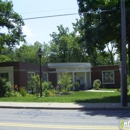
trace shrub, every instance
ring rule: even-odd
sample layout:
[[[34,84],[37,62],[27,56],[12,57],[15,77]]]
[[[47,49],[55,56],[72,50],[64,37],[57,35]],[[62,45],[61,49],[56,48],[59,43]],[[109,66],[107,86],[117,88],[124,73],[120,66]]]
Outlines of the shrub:
[[[6,91],[5,96],[6,97],[22,97],[22,96],[19,92],[15,91],[10,91],[12,92]]]
[[[29,82],[28,83],[28,91],[31,91],[32,94],[40,93],[39,92],[40,80],[39,75],[34,75],[36,76],[31,76],[31,78]]]
[[[45,89],[44,92],[44,96],[46,97],[50,96],[49,91],[50,90]]]
[[[51,82],[46,82],[46,81],[42,83],[42,90],[44,93],[43,94],[45,97],[52,96],[54,92],[52,90],[53,87]]]
[[[51,82],[46,82],[46,81],[42,83],[42,89],[43,91],[47,89],[47,90],[51,90],[53,87]]]
[[[78,91],[80,87],[80,86],[79,82],[75,82],[74,84],[76,92],[77,91]]]
[[[26,91],[25,87],[20,87],[20,93],[24,98],[27,94],[27,89]]]
[[[99,79],[95,79],[97,80],[94,80],[93,84],[93,88],[97,90],[101,89],[100,88],[101,82]]]
[[[64,88],[65,92],[67,92],[67,86],[70,84],[72,80],[72,76],[68,73],[62,73],[59,79],[58,84],[59,85],[63,88]]]
[[[73,85],[72,84],[68,84],[67,87],[67,92],[71,92],[70,91]]]
[[[130,84],[130,76],[128,74],[127,79],[127,85],[129,88]]]
[[[9,92],[13,91],[13,85],[12,87],[11,82],[7,81],[7,79],[0,77],[0,97],[4,97],[7,90]]]

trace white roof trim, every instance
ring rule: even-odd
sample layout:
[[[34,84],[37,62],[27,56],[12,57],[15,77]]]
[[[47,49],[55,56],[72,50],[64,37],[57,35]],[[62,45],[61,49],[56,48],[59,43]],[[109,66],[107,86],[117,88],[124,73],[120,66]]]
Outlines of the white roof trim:
[[[91,63],[48,63],[48,67],[51,68],[72,68],[76,67],[81,68],[79,67],[83,68],[81,67],[90,68],[91,68]]]

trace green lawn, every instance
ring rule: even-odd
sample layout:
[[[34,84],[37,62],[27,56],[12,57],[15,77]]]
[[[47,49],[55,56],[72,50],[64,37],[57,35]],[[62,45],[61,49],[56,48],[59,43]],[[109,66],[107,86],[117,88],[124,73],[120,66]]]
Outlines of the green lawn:
[[[51,97],[44,97],[40,98],[35,96],[19,97],[16,97],[0,98],[0,101],[4,101],[17,102],[67,102],[65,103],[70,102],[75,102],[79,103],[77,102],[93,103],[109,103],[120,102],[120,92],[85,92],[81,91],[83,92],[73,92],[69,95],[63,95]],[[130,92],[128,95],[128,102],[130,102]]]

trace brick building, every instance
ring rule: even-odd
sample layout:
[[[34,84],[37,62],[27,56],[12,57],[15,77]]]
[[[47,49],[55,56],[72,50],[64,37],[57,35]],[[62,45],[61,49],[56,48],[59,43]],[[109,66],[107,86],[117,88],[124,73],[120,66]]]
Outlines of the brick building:
[[[57,82],[61,73],[65,72],[69,72],[72,76],[72,83],[77,82],[81,83],[80,84],[80,88],[83,89],[83,90],[92,88],[93,81],[96,79],[100,79],[103,85],[107,87],[119,87],[120,85],[120,73],[119,66],[91,66],[91,64],[89,63],[46,63],[45,65],[41,67],[42,75],[42,80],[45,81],[51,81],[54,87],[57,85]],[[27,88],[28,84],[28,82],[30,79],[31,75],[35,75],[39,74],[40,67],[37,65],[28,63],[18,62],[2,62],[4,63],[0,63],[0,76],[6,77],[13,85],[17,85],[20,87],[24,86],[25,87]]]

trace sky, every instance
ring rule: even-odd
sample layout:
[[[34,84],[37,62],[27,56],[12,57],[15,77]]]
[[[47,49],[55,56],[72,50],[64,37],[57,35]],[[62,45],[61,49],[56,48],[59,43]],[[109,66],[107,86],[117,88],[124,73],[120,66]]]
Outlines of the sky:
[[[65,14],[78,13],[78,9],[77,0],[12,0],[13,4],[13,8],[15,12],[22,16],[23,19],[28,18],[37,17],[48,16]],[[57,17],[48,18],[36,19],[28,20],[24,20],[25,25],[23,28],[23,32],[26,36],[26,40],[28,44],[33,44],[37,41],[41,43],[45,42],[48,43],[51,39],[50,34],[52,34],[52,32],[58,32],[57,27],[58,26],[62,24],[64,27],[68,27],[70,30],[71,31],[73,30],[72,23],[75,23],[77,18],[78,19],[79,19],[79,15],[78,14],[76,15],[72,15]]]

